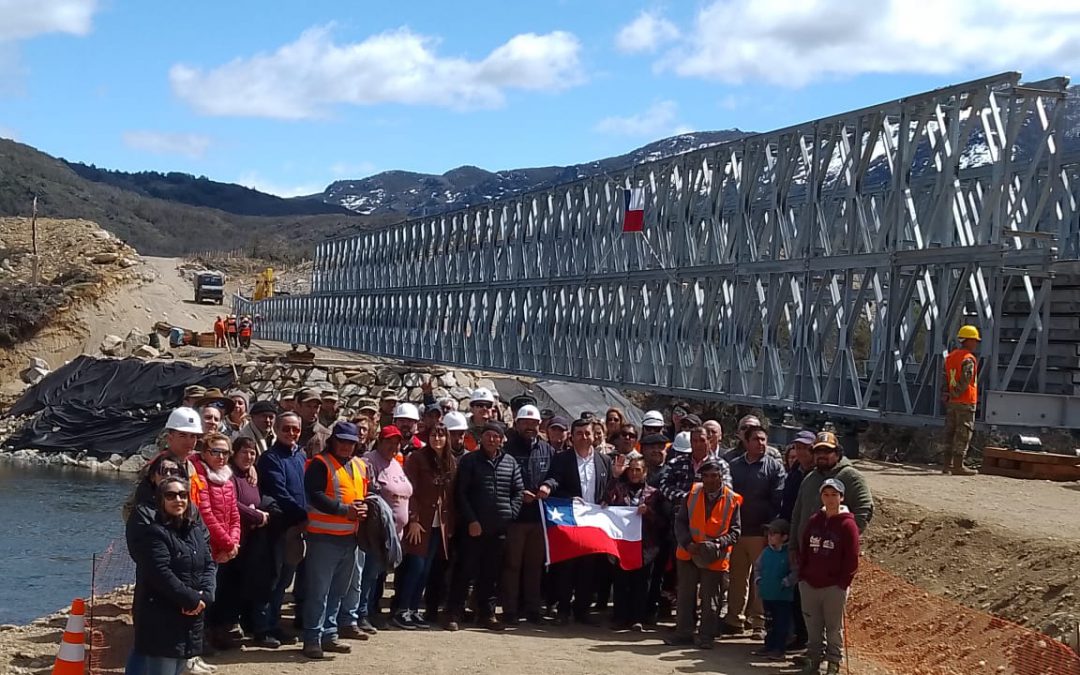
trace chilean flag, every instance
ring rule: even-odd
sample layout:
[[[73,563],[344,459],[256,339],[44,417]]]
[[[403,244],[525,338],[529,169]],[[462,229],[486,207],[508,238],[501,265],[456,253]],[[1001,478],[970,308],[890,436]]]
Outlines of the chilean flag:
[[[645,194],[643,188],[623,189],[624,197],[624,207],[623,232],[639,232],[643,231],[644,220]]]
[[[642,539],[642,519],[635,507],[603,507],[578,500],[548,498],[541,502],[541,515],[544,525],[548,565],[585,555],[601,553],[615,556],[623,570],[639,569],[643,564]]]

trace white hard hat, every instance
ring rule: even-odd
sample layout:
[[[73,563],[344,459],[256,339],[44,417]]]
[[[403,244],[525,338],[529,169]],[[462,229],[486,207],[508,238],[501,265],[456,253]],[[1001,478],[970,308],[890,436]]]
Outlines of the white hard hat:
[[[691,451],[690,432],[683,431],[677,434],[672,445],[672,450],[681,453],[686,453]]]
[[[539,409],[533,405],[523,405],[518,411],[515,418],[517,420],[523,419],[540,421],[542,418]]]
[[[664,427],[664,418],[662,413],[656,410],[650,410],[645,413],[642,422],[642,427]]]
[[[395,407],[393,414],[394,419],[408,419],[416,421],[419,421],[420,417],[418,409],[414,404],[405,402],[407,403],[401,403]]]
[[[203,434],[202,420],[198,412],[190,407],[180,407],[173,410],[169,416],[166,425],[166,429],[181,432],[188,433]]]
[[[467,431],[469,426],[465,415],[457,411],[452,411],[445,414],[443,418],[443,422],[447,428],[448,431]]]
[[[494,404],[496,401],[495,397],[489,389],[485,388],[476,388],[471,394],[470,403],[483,402],[488,402]]]

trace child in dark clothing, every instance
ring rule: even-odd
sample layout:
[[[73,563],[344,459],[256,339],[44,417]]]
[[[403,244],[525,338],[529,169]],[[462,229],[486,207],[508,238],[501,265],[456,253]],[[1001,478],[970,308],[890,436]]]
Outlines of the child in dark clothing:
[[[768,545],[759,556],[754,566],[758,595],[762,601],[765,612],[771,617],[771,623],[762,649],[752,652],[756,656],[761,656],[780,661],[786,660],[785,651],[791,628],[796,577],[791,568],[788,551],[789,523],[783,519],[775,519],[767,528]]]

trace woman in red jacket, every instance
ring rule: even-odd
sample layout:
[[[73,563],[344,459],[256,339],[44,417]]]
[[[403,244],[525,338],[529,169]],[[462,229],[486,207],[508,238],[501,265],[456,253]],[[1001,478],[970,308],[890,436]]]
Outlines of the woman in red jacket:
[[[203,448],[198,459],[194,461],[195,470],[203,480],[199,490],[198,510],[209,532],[210,548],[214,562],[218,563],[218,583],[222,583],[222,571],[224,564],[236,557],[239,551],[241,528],[236,488],[232,478],[232,471],[227,462],[231,454],[231,444],[227,437],[218,433],[211,433],[204,437]],[[231,641],[222,637],[234,626],[218,625],[215,620],[217,612],[210,612],[207,626],[214,643],[227,647]]]
[[[803,612],[808,630],[807,660],[800,672],[805,675],[818,674],[823,657],[828,662],[826,675],[838,675],[843,657],[843,627],[844,613],[848,592],[858,567],[860,548],[859,532],[853,516],[843,505],[845,486],[841,481],[831,478],[824,481],[820,491],[823,508],[811,517],[804,531],[799,550],[799,586]]]

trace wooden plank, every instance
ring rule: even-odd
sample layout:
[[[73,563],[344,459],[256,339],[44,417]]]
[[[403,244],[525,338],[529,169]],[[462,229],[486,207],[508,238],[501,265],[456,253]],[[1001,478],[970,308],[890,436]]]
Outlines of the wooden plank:
[[[1053,453],[1046,453],[1023,451],[992,447],[988,447],[983,450],[984,461],[991,458],[1001,460],[1008,460],[1032,464],[1059,465],[1080,467],[1080,457]]]

